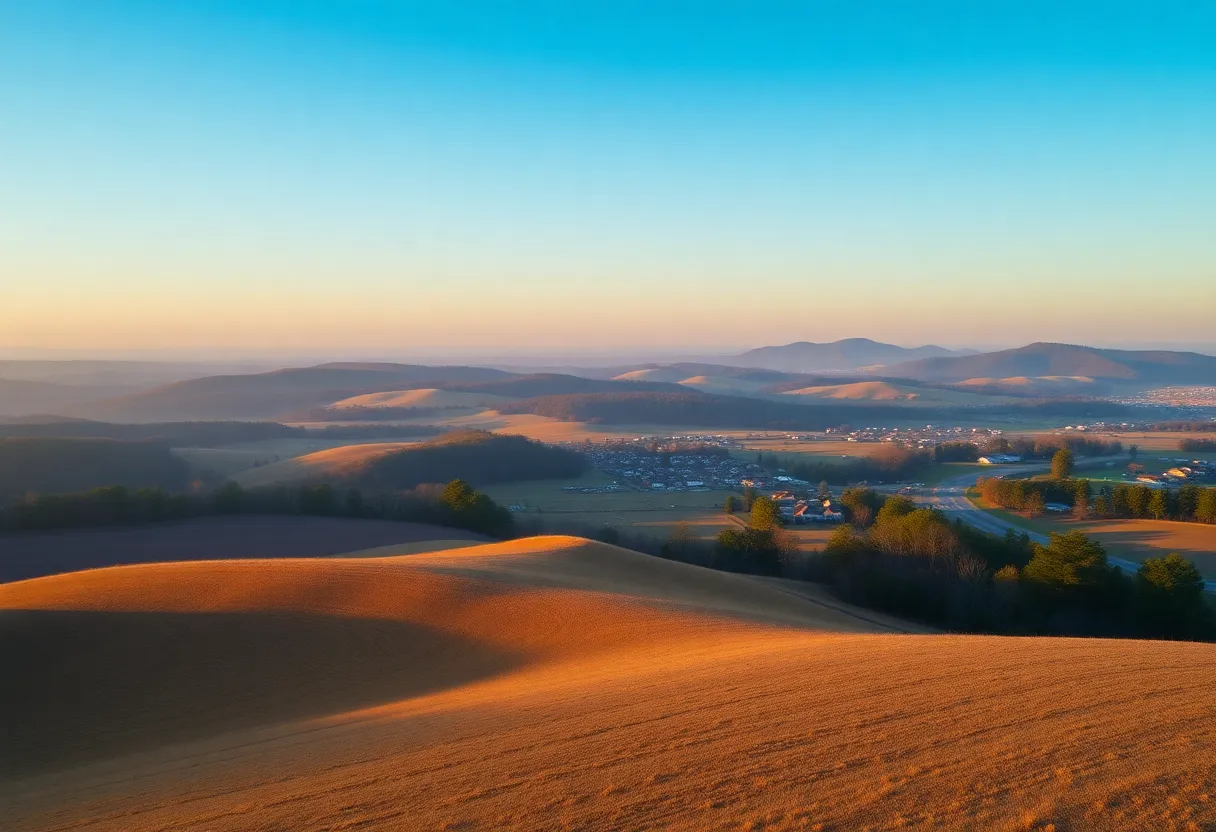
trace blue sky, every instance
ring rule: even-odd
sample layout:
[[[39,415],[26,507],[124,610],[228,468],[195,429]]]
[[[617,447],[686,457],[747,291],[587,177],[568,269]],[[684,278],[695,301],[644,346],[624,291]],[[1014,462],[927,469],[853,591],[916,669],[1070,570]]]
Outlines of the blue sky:
[[[433,349],[712,348],[861,335],[903,343],[1012,344],[1041,339],[1104,343],[1216,341],[1216,5],[1191,3],[384,2],[71,2],[7,0],[0,7],[0,322],[0,348],[310,350],[400,354]]]

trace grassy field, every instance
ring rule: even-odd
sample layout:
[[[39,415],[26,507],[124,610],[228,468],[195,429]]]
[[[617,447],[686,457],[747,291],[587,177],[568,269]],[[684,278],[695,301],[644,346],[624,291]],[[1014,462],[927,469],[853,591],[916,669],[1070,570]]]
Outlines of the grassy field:
[[[771,581],[721,573],[569,538],[550,537],[396,557],[179,563],[94,571],[0,586],[6,683],[0,686],[0,708],[15,715],[0,746],[0,825],[6,829],[138,832],[236,829],[617,830],[909,830],[1013,832],[1212,829],[1216,819],[1216,738],[1211,691],[1216,687],[1216,646],[1195,643],[937,634],[841,603],[803,583],[795,592]]]
[[[1040,534],[1061,533],[1080,531],[1097,539],[1105,546],[1110,555],[1134,561],[1177,553],[1193,561],[1205,576],[1216,576],[1216,526],[1196,523],[1139,519],[1093,519],[1079,520],[1067,515],[1046,515],[1034,518],[990,506],[976,496],[971,499],[979,507],[1012,524]]]
[[[603,487],[614,481],[602,472],[595,471],[575,480],[549,480],[491,485],[481,489],[501,505],[522,507],[515,517],[521,522],[538,521],[550,529],[581,529],[589,531],[610,526],[620,531],[666,538],[681,523],[688,524],[694,537],[709,539],[734,523],[721,510],[729,491],[655,493],[628,488],[614,493],[586,493],[564,490],[566,486],[587,487]]]

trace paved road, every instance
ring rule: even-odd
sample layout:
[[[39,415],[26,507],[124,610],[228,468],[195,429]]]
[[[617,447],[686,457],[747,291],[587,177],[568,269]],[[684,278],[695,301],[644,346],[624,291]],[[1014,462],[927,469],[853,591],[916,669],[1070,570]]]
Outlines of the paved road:
[[[937,488],[932,489],[933,502],[942,510],[950,513],[952,519],[958,519],[986,533],[1003,536],[1009,528],[1018,533],[1026,533],[1035,543],[1048,544],[1048,536],[1011,523],[977,507],[965,495],[966,489],[974,485],[978,474],[969,473],[942,482]],[[999,470],[1002,476],[1022,477],[1049,470],[1048,466],[1035,465],[1031,466],[1002,466]],[[1107,562],[1130,574],[1134,574],[1139,570],[1140,563],[1108,555]],[[1205,579],[1205,591],[1216,594],[1216,579]],[[1095,463],[1103,462],[1105,458],[1090,460]]]

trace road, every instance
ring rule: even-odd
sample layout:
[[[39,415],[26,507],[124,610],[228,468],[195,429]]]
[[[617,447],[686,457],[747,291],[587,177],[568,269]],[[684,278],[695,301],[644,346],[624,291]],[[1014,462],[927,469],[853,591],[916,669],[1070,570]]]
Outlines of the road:
[[[977,474],[970,473],[946,480],[930,491],[932,496],[928,501],[934,504],[941,510],[981,531],[1003,537],[1008,530],[1027,534],[1032,541],[1046,545],[1049,536],[1016,525],[979,508],[966,498],[965,490],[975,484]],[[1034,465],[1030,466],[1000,466],[1000,475],[1017,477],[1030,475],[1048,470],[1050,466]],[[1139,570],[1140,563],[1108,555],[1107,562],[1130,574],[1134,574]],[[1205,579],[1205,592],[1216,593],[1216,579]],[[1088,462],[1103,464],[1107,458],[1097,458]]]

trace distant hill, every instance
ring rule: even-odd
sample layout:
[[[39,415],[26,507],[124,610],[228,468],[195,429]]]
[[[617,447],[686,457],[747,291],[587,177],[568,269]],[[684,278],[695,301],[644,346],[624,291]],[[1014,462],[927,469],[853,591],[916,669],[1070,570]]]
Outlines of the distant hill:
[[[157,442],[173,447],[214,447],[238,443],[290,438],[305,439],[335,439],[388,438],[432,436],[441,429],[426,425],[360,426],[333,425],[316,428],[304,428],[271,421],[186,421],[182,422],[122,424],[56,417],[44,417],[0,422],[0,438],[53,438],[108,439]]]
[[[347,454],[334,460],[335,466],[314,466],[315,478],[333,477],[362,487],[386,489],[409,489],[425,483],[443,483],[459,477],[476,487],[498,482],[577,477],[583,473],[587,464],[583,455],[574,452],[544,445],[521,436],[495,434],[479,431],[452,432],[427,442],[383,451],[379,448],[367,454]]]
[[[1081,396],[1092,396],[1103,395],[1109,392],[1109,386],[1086,376],[1041,376],[1037,377],[1014,376],[1002,378],[971,378],[955,383],[951,386],[964,390],[990,394],[1000,394],[1025,397]]]
[[[991,406],[998,405],[1009,400],[991,395],[1000,391],[985,389],[975,391],[911,382],[899,382],[885,379],[831,384],[823,384],[793,389],[783,390],[782,394],[805,404],[819,404],[825,402],[841,403],[845,402],[874,403],[888,402],[940,407],[957,406]]]
[[[679,426],[690,428],[725,428],[811,430],[834,426],[858,419],[877,419],[920,418],[927,411],[892,403],[857,403],[827,404],[811,407],[795,402],[686,391],[675,393],[638,392],[552,396],[519,401],[500,408],[503,413],[529,413],[559,420],[611,424]]]
[[[804,373],[851,370],[878,365],[887,365],[924,358],[956,355],[952,351],[933,345],[911,348],[906,348],[862,338],[854,338],[827,343],[797,342],[780,346],[763,347],[751,350],[729,359],[731,363],[744,367],[754,367],[787,372]]]
[[[538,373],[525,375],[515,375],[488,381],[471,382],[463,381],[446,381],[435,385],[442,389],[475,393],[486,393],[507,398],[518,399],[540,396],[588,393],[605,393],[642,390],[675,392],[681,389],[677,386],[666,382],[644,380],[632,382],[617,380],[598,379],[558,373]]]
[[[1035,343],[1021,348],[966,356],[928,358],[904,363],[884,369],[883,374],[935,381],[960,382],[975,379],[994,379],[1058,377],[1081,377],[1118,383],[1159,384],[1216,384],[1216,357],[1187,352],[1114,350],[1053,343]]]
[[[130,488],[158,487],[173,491],[183,491],[189,484],[189,469],[186,463],[172,454],[167,445],[154,442],[128,442],[105,439],[12,438],[0,440],[0,501],[11,502],[29,493],[54,494],[118,485]]]
[[[296,409],[323,406],[355,395],[420,387],[435,387],[443,383],[463,383],[486,382],[511,377],[510,373],[494,369],[459,366],[437,367],[415,365],[342,363],[253,374],[214,376],[188,380],[95,403],[78,409],[72,415],[126,422],[219,419],[248,419],[271,418]]]
[[[20,417],[51,413],[81,406],[87,402],[125,392],[122,388],[99,386],[74,386],[60,383],[7,378],[0,377],[0,417]]]
[[[391,391],[366,394],[341,400],[330,405],[330,410],[390,408],[394,409],[415,409],[493,407],[510,399],[490,393],[453,390],[445,390],[437,388],[418,388],[409,390]]]

